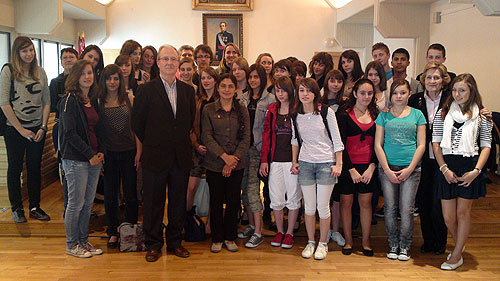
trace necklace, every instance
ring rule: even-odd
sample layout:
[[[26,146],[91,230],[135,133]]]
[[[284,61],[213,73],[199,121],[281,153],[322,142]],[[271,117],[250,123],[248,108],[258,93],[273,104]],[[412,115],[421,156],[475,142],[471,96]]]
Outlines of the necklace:
[[[363,111],[359,109],[355,106],[353,107],[354,109],[354,111],[358,111],[361,115],[362,116],[366,114],[366,109]]]

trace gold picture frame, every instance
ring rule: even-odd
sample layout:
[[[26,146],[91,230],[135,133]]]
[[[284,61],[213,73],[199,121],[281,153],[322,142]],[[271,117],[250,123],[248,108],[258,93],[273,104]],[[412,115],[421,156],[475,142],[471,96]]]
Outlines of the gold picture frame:
[[[230,35],[230,40],[228,41],[237,45],[243,55],[243,14],[219,14],[205,13],[202,15],[203,19],[203,43],[209,45],[212,49],[214,53],[214,58],[212,61],[212,65],[218,65],[220,61],[222,54],[222,49],[218,49],[217,38],[219,32],[221,32],[220,25],[222,22],[226,23],[227,31]]]
[[[193,0],[193,10],[202,10],[223,11],[253,11],[253,0]]]

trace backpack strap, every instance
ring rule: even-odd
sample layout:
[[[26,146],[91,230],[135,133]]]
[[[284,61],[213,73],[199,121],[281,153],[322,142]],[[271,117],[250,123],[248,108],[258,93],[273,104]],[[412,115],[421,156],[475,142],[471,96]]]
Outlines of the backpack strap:
[[[290,115],[294,128],[295,135],[297,139],[299,147],[299,148],[301,147],[302,141],[299,134],[296,120],[297,118],[297,113],[295,112],[291,114]]]
[[[329,107],[324,105],[321,108],[320,114],[321,114],[324,125],[326,130],[329,137],[333,144],[332,136],[331,138],[331,133],[329,129],[327,118],[328,110]]]
[[[3,70],[6,66],[9,68],[11,75],[10,92],[10,103],[12,107],[12,102],[14,99],[15,92],[14,85],[14,78],[11,64],[10,63],[6,63],[2,66],[2,70],[1,68],[2,72]]]

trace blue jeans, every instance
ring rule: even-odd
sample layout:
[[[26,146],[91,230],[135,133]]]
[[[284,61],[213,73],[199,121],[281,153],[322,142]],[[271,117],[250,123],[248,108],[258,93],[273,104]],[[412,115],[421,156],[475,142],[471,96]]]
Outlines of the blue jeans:
[[[86,244],[88,240],[88,229],[91,209],[95,195],[100,172],[102,165],[92,166],[87,162],[63,159],[62,162],[68,189],[68,204],[65,213],[65,227],[67,239],[67,248],[71,248],[76,243]]]
[[[395,184],[390,181],[380,165],[379,168],[379,176],[384,197],[384,208],[385,226],[390,247],[397,247],[407,249],[409,249],[412,242],[412,236],[414,224],[414,220],[413,216],[416,196],[420,180],[421,172],[421,168],[419,165],[408,178],[403,182],[399,184]],[[408,166],[398,166],[388,165],[392,171],[400,171]],[[398,224],[397,213],[399,207],[401,218],[401,222],[400,231],[398,231]]]

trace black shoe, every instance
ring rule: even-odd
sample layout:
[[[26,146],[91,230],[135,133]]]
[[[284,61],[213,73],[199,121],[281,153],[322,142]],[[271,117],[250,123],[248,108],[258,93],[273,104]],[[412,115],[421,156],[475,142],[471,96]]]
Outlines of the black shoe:
[[[276,232],[277,231],[277,227],[275,223],[273,222],[269,222],[268,225],[268,230]]]
[[[19,223],[26,223],[27,221],[25,214],[23,209],[19,209],[17,210],[12,212],[14,222]]]
[[[241,223],[241,225],[245,226],[243,225],[249,225],[249,220],[243,220],[242,218]]]
[[[118,247],[118,240],[117,236],[112,236],[112,237],[116,237],[116,241],[113,242],[109,241],[107,243],[107,247],[111,249],[114,249]],[[111,236],[110,239],[111,240]]]
[[[358,215],[354,215],[352,218],[352,228],[351,226],[352,230],[353,230],[357,229],[360,225],[360,216]]]
[[[29,215],[30,218],[33,218],[42,221],[50,221],[50,217],[39,207],[34,207],[36,208],[31,209]]]
[[[382,206],[375,214],[375,216],[380,218],[384,218],[384,206]]]
[[[362,251],[365,256],[370,256],[370,257],[374,255],[374,253],[373,249],[364,249],[363,247],[363,251]]]
[[[446,249],[446,245],[442,246],[440,246],[434,247],[434,254],[437,255],[441,255],[445,253]]]
[[[345,255],[351,255],[353,250],[352,248],[343,248],[342,250],[342,254]]]
[[[435,251],[434,247],[430,245],[424,243],[420,248],[422,254],[423,253],[429,253]]]
[[[419,209],[417,206],[414,210],[413,216],[416,217],[418,217],[420,214]]]

